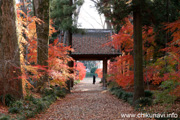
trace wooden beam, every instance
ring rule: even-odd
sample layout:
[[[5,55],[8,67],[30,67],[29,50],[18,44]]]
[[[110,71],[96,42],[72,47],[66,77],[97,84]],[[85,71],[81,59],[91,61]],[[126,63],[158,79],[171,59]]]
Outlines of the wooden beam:
[[[73,54],[72,52],[71,57],[72,57],[76,60],[103,60],[105,58],[109,59],[114,58],[122,54]]]

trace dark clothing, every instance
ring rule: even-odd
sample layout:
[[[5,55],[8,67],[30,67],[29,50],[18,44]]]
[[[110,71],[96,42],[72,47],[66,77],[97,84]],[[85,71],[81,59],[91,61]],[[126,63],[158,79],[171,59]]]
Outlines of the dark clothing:
[[[96,76],[94,74],[93,76],[93,84],[95,84],[96,80]]]

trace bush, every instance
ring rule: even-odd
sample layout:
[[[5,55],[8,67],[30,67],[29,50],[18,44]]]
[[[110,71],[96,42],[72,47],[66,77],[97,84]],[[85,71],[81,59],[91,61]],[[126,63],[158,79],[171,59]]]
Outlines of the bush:
[[[26,118],[30,118],[35,116],[36,113],[35,112],[30,110],[27,110],[23,112],[26,117]]]
[[[54,92],[53,88],[49,88],[51,89],[44,89],[43,92],[43,96],[46,96],[54,94]]]
[[[124,91],[121,87],[113,87],[111,88],[110,88],[109,92],[110,90],[111,94],[115,95],[118,99],[124,99],[122,100],[128,101],[128,98],[132,98],[133,97],[133,93]]]
[[[46,104],[43,102],[45,101],[39,100],[37,104],[36,105],[37,109],[36,110],[38,113],[42,111],[46,108],[47,108]]]
[[[125,92],[122,94],[122,98],[125,102],[126,101],[128,100],[128,98],[132,98],[133,97],[133,93],[129,92]]]
[[[174,103],[174,102],[177,98],[177,96],[169,94],[171,93],[169,92],[173,92],[173,91],[176,87],[178,84],[179,83],[172,80],[168,80],[168,81],[161,82],[163,83],[160,85],[160,88],[162,88],[162,91],[156,91],[154,95],[155,95],[155,98],[154,102],[157,103],[164,103],[162,104],[167,103],[169,104],[170,102],[171,104]]]
[[[23,101],[15,101],[9,109],[9,113],[14,113],[12,114],[16,113],[20,113],[23,108]]]
[[[13,107],[9,108],[9,113],[15,114],[16,113],[20,113],[20,109],[17,107]]]
[[[118,99],[122,99],[122,97],[125,92],[126,91],[124,91],[121,89],[117,90],[116,89],[116,94],[114,95],[116,95]]]
[[[55,90],[55,95],[59,97],[64,98],[66,95],[66,93],[62,90]]]
[[[153,92],[149,91],[150,90],[145,90],[145,97],[147,97],[152,98],[153,96]]]
[[[129,97],[127,100],[127,102],[131,105],[133,105],[133,97]]]
[[[14,103],[12,102],[15,102],[15,98],[11,95],[10,94],[6,94],[5,97],[5,105],[9,107],[10,106]],[[3,102],[3,96],[0,96],[0,101]]]
[[[4,114],[0,116],[0,120],[10,120],[10,116],[6,115],[4,115]]]
[[[17,113],[17,119],[19,120],[23,120],[27,118],[33,117],[38,113],[39,113],[44,110],[48,108],[50,104],[56,100],[58,96],[59,97],[65,97],[66,93],[67,93],[65,88],[62,88],[57,86],[55,87],[51,86],[51,89],[44,89],[43,93],[43,97],[41,98],[35,98],[31,95],[27,94],[29,95],[25,96],[25,100],[21,100],[17,101],[14,102],[9,109],[9,112],[12,113]]]
[[[145,106],[149,106],[152,105],[152,99],[147,97],[141,97],[141,98],[135,101],[135,105],[137,105],[134,107],[138,108],[141,108]]]

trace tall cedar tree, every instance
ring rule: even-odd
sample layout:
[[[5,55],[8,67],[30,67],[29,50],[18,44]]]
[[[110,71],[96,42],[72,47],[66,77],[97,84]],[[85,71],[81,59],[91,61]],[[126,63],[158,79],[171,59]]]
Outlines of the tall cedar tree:
[[[0,0],[0,57],[0,87],[0,95],[3,95],[4,100],[3,101],[5,104],[5,95],[10,94],[14,97],[18,99],[22,98],[23,97],[22,84],[21,74],[19,46],[18,41],[16,25],[16,17],[15,0]]]
[[[81,5],[83,4],[83,0],[74,0],[73,2],[70,0],[51,0],[50,11],[50,16],[53,21],[53,27],[58,31],[51,36],[54,38],[59,37],[59,42],[62,42],[64,45],[67,44],[66,38],[68,37],[68,30],[72,30],[72,32],[76,32],[77,30],[77,23],[78,15],[80,11]],[[73,13],[73,17],[72,15]]]
[[[36,23],[37,40],[37,64],[40,65],[45,66],[47,70],[48,68],[48,61],[47,63],[48,57],[48,53],[49,37],[49,0],[35,0],[33,1],[34,7],[34,12],[35,16],[42,20],[44,22],[41,24]],[[45,72],[45,75],[42,77],[40,79],[38,83],[38,87],[44,87],[46,81],[47,83],[48,81],[48,73],[47,75],[46,71],[42,71],[40,72]]]
[[[133,55],[134,59],[134,89],[133,104],[135,104],[135,101],[141,97],[145,96],[144,95],[143,74],[143,53],[142,42],[143,44],[142,37],[142,20],[141,15],[142,17],[141,13],[142,14],[141,8],[142,0],[133,0],[133,22],[134,38],[134,57]]]

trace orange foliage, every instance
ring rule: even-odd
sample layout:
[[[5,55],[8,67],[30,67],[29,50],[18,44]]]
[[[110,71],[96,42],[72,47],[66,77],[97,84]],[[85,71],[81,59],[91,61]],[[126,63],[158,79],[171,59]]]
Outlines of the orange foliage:
[[[39,70],[43,70],[49,73],[49,77],[54,80],[49,81],[52,83],[55,83],[60,85],[65,86],[65,81],[66,81],[68,77],[72,77],[75,76],[68,71],[71,69],[67,64],[69,61],[73,60],[72,58],[68,56],[68,51],[72,51],[73,50],[69,47],[64,47],[60,42],[59,44],[58,40],[54,40],[54,43],[49,45],[49,56],[48,61],[49,65],[47,70],[46,67],[48,66],[43,66],[37,65],[37,42],[36,27],[36,23],[40,24],[44,22],[34,16],[27,15],[21,10],[20,9],[21,4],[17,4],[17,15],[18,23],[19,39],[21,54],[21,66],[22,74],[21,78],[23,79],[23,84],[24,94],[25,92],[25,87],[27,83],[28,87],[34,87],[29,83],[28,79],[30,79],[35,82],[36,81],[40,78],[40,76],[44,74],[42,71],[40,74]],[[51,24],[50,26],[49,35],[56,31],[55,30],[52,26]],[[52,20],[50,22],[52,25]],[[28,12],[29,14],[29,9]]]
[[[83,80],[85,78],[86,74],[86,68],[83,63],[79,62],[75,62],[74,67],[75,65],[75,72],[76,76],[75,74],[76,80]]]
[[[172,34],[172,41],[168,43],[167,42],[167,46],[164,50],[168,53],[171,58],[171,60],[169,60],[170,64],[172,64],[176,66],[175,70],[171,72],[164,75],[164,80],[173,80],[178,82],[179,84],[176,88],[173,93],[174,94],[178,96],[180,96],[180,17],[178,20],[172,23],[170,23],[166,24],[166,28],[167,32],[171,32]]]
[[[97,74],[99,78],[102,78],[103,76],[102,70],[103,69],[99,68],[97,69],[96,69],[95,73]]]
[[[125,87],[129,86],[133,84],[133,74],[134,74],[132,70],[129,69],[133,67],[133,58],[131,54],[130,53],[132,52],[133,48],[133,41],[132,37],[133,33],[133,26],[130,21],[129,19],[132,19],[130,17],[126,18],[125,19],[125,26],[124,24],[118,34],[112,35],[113,41],[108,43],[107,45],[111,45],[116,49],[117,49],[121,50],[122,54],[122,56],[117,57],[115,62],[110,62],[109,66],[109,70],[110,78],[109,76],[108,80],[115,80],[120,86]]]
[[[152,60],[153,60],[153,56],[156,45],[154,37],[155,35],[152,27],[143,27],[143,32],[142,36],[143,40],[144,60],[147,62],[151,62],[148,64],[146,64],[146,68],[144,68],[144,81],[151,81],[153,85],[154,84],[159,84],[164,81],[171,80],[172,80],[179,83],[171,94],[173,94],[177,96],[180,96],[180,70],[179,72],[180,64],[180,33],[180,19],[172,23],[166,24],[166,26],[167,32],[171,32],[173,38],[171,42],[167,43],[167,47],[162,50],[167,52],[167,55],[163,57],[158,59],[155,63],[151,63]],[[107,43],[107,45],[111,45],[117,49],[121,50],[122,54],[122,56],[117,57],[114,62],[110,62],[109,67],[109,80],[115,80],[118,84],[119,85],[123,87],[127,87],[133,85],[134,78],[133,67],[134,63],[132,54],[133,50],[133,41],[132,37],[133,33],[133,27],[130,21],[128,20],[131,18],[125,18],[126,24],[122,26],[122,28],[119,32],[119,33],[112,36],[113,40],[112,42]]]
[[[107,79],[111,80],[115,80],[118,84],[119,85],[123,87],[128,87],[133,85],[134,81],[134,70],[133,72],[134,63],[132,54],[133,50],[133,26],[131,22],[130,21],[131,17],[127,17],[126,19],[125,17],[125,23],[120,30],[119,33],[112,36],[113,39],[112,42],[107,43],[107,45],[111,45],[116,49],[117,49],[121,50],[122,56],[117,57],[115,60],[115,62],[110,62],[109,67],[109,76],[111,76]],[[154,48],[155,44],[154,39],[153,28],[151,27],[144,27],[143,30],[143,45],[144,43],[143,49],[145,52],[144,51],[145,60],[149,61],[152,59],[153,55]],[[144,77],[146,77],[145,75]]]

